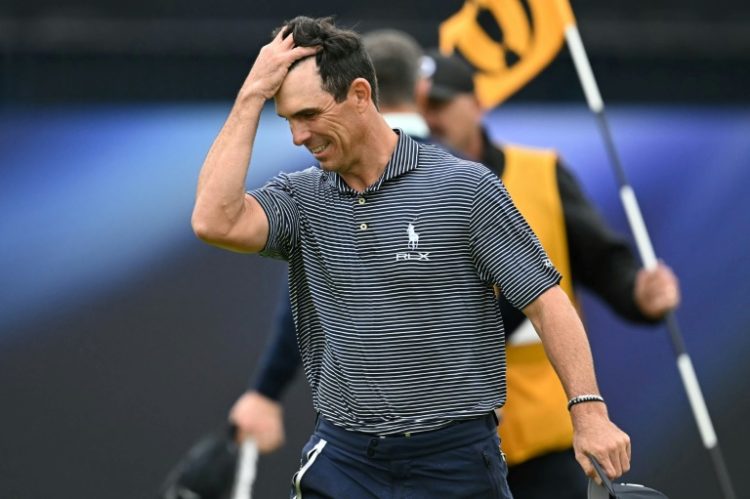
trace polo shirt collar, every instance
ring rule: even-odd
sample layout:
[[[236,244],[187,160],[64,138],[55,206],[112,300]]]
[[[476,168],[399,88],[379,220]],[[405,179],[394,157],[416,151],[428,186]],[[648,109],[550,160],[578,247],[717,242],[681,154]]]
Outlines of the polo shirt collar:
[[[418,165],[418,156],[419,144],[400,129],[393,129],[398,135],[398,140],[393,153],[383,173],[379,179],[365,190],[365,193],[373,192],[379,190],[381,186],[384,182],[395,178],[409,171],[416,169]],[[335,172],[328,172],[328,183],[341,192],[356,192]]]

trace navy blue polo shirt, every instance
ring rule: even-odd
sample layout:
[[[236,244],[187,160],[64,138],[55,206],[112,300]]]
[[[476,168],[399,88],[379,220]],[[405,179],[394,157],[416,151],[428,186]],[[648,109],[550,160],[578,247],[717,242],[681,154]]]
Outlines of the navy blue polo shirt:
[[[514,306],[521,309],[561,279],[531,230],[513,204],[501,181],[486,167],[454,157],[438,147],[417,142],[400,132],[397,146],[381,178],[361,194],[351,189],[338,174],[314,167],[298,172],[280,175],[251,193],[264,209],[269,221],[269,238],[261,255],[288,260],[290,296],[305,373],[311,387],[315,409],[327,420],[346,429],[377,434],[435,429],[457,419],[480,416],[505,403],[505,359],[502,321],[492,287],[496,283]]]

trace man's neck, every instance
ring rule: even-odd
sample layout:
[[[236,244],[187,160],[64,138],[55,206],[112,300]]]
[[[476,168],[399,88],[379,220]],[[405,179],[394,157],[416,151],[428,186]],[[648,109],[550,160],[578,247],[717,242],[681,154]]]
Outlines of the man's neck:
[[[481,129],[477,128],[474,133],[471,134],[463,151],[467,159],[478,162],[481,162],[484,155],[485,142],[482,134]]]
[[[345,172],[340,173],[341,178],[353,189],[358,192],[363,192],[380,178],[392,156],[398,141],[398,136],[389,126],[380,114],[376,113],[369,121],[370,125],[366,130],[360,147],[361,157],[357,164]]]

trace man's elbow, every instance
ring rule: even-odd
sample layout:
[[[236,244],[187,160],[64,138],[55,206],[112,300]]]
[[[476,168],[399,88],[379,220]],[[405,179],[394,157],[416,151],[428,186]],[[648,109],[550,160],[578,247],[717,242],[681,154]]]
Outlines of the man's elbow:
[[[200,210],[196,209],[192,213],[191,222],[192,228],[196,236],[201,240],[210,244],[219,244],[227,239],[229,234],[229,227],[225,228],[219,223],[204,214]]]
[[[269,231],[267,219],[264,212],[253,198],[246,196],[244,204],[217,207],[196,202],[191,219],[192,228],[196,236],[206,243],[226,249],[244,253],[258,253],[266,246]]]
[[[192,228],[196,236],[201,240],[211,245],[236,252],[245,253],[258,253],[264,248],[267,237],[267,232],[263,234],[253,230],[239,231],[237,226],[219,221],[212,220],[194,212],[191,221]],[[246,225],[251,229],[256,225],[250,224]]]

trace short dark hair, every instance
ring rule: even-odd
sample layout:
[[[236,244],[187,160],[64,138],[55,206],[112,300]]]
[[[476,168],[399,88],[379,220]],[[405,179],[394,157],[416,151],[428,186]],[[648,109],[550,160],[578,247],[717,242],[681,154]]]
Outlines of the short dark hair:
[[[362,38],[364,46],[373,63],[378,81],[380,103],[384,106],[396,106],[402,104],[412,104],[416,101],[415,90],[416,83],[420,75],[420,63],[423,52],[422,48],[414,38],[405,32],[393,29],[382,29],[365,33]]]
[[[345,99],[352,82],[357,78],[365,78],[372,88],[372,101],[378,106],[378,90],[374,67],[369,56],[365,50],[360,35],[354,31],[338,28],[334,24],[333,17],[317,18],[312,18],[304,16],[299,16],[285,22],[283,26],[275,31],[274,36],[282,28],[286,37],[291,32],[296,46],[319,46],[323,48],[315,54],[316,61],[322,81],[322,88],[333,96],[336,102],[341,102]]]

